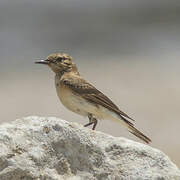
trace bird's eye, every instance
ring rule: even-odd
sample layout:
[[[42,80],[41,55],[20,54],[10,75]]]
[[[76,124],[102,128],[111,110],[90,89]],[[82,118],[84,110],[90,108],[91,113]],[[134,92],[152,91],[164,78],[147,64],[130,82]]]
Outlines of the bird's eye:
[[[62,57],[58,57],[56,60],[60,62],[64,59]]]

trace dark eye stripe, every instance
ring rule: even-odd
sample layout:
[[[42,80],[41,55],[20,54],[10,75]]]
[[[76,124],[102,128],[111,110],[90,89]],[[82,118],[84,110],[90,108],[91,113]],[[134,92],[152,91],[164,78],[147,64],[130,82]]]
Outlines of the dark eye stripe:
[[[57,61],[61,62],[63,59],[62,57],[59,57],[58,56]]]

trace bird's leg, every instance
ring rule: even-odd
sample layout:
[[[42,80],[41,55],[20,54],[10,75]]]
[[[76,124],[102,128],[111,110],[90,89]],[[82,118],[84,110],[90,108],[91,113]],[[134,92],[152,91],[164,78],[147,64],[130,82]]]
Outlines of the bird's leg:
[[[83,126],[85,127],[90,126],[92,124],[94,124],[92,130],[95,130],[97,123],[98,122],[96,118],[94,118],[92,114],[90,114],[88,115],[89,121],[89,123]]]
[[[88,115],[89,121],[89,123],[84,125],[84,127],[87,127],[91,125],[92,124],[94,124],[93,119],[93,118],[92,114],[90,114]]]
[[[98,122],[96,118],[92,118],[94,119],[94,124],[92,130],[95,130],[97,123]]]

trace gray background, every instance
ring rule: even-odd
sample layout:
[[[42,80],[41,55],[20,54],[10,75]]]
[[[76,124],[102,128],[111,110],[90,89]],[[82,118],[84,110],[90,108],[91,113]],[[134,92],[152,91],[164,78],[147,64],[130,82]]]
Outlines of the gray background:
[[[54,75],[47,67],[33,64],[36,59],[45,58],[49,53],[58,52],[65,52],[70,54],[77,64],[82,75],[96,86],[107,95],[124,111],[135,119],[137,127],[153,139],[151,146],[161,149],[179,166],[180,162],[179,150],[180,148],[180,83],[180,15],[180,1],[170,0],[154,0],[150,1],[142,0],[114,0],[110,1],[106,0],[34,0],[0,0],[0,80],[1,84],[0,89],[1,108],[0,117],[0,122],[10,121],[23,116],[35,115],[46,116],[55,116],[68,120],[84,124],[89,121],[65,109],[59,101],[56,94],[54,86]],[[99,121],[98,130],[117,136],[124,136],[132,139],[137,140],[116,122],[106,121]]]

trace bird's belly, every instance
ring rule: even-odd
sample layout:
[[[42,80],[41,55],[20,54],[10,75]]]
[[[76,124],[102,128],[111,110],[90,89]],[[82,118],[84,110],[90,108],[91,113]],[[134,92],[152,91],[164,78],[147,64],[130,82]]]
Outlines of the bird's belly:
[[[88,116],[89,113],[94,114],[94,115],[98,113],[98,107],[97,107],[92,104],[88,102],[84,99],[78,95],[74,94],[70,89],[66,88],[60,88],[56,87],[57,93],[58,96],[64,106],[70,110],[74,112],[83,116]]]

